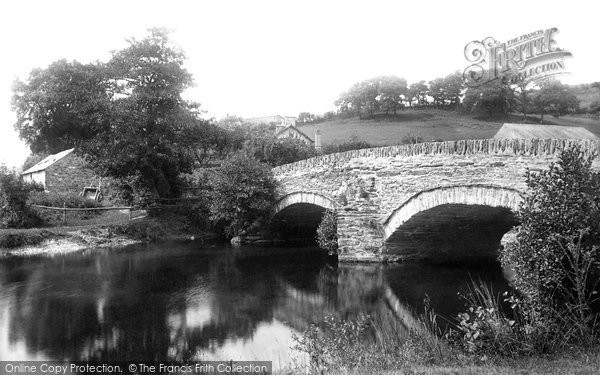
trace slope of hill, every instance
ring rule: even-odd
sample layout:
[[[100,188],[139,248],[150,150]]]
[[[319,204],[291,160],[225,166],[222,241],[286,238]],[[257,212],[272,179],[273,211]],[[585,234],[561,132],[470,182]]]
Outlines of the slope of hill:
[[[516,114],[488,121],[486,118],[482,118],[467,114],[461,114],[451,111],[432,109],[414,110],[409,109],[399,112],[394,120],[361,120],[357,118],[337,119],[317,124],[298,125],[303,132],[313,138],[316,128],[320,130],[322,137],[322,145],[339,144],[355,137],[376,146],[398,144],[404,143],[409,138],[417,136],[424,141],[438,140],[443,141],[465,139],[481,139],[492,138],[505,122],[517,123],[521,122],[521,116]],[[588,118],[567,116],[558,119],[545,115],[544,122],[550,125],[577,126],[586,128],[596,135],[600,135],[600,121]],[[534,116],[529,118],[535,120]]]

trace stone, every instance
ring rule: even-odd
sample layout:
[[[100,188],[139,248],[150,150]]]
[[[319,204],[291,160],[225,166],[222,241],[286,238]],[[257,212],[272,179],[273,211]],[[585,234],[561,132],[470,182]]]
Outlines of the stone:
[[[556,160],[559,152],[573,144],[579,144],[586,153],[597,152],[600,148],[600,142],[589,140],[521,140],[517,139],[503,140],[490,139],[423,143],[411,145],[390,146],[325,155],[273,168],[273,173],[280,186],[280,199],[273,209],[272,216],[293,204],[308,203],[335,210],[338,216],[339,261],[384,261],[388,259],[411,259],[415,254],[386,254],[386,242],[393,232],[414,215],[440,205],[453,204],[480,205],[517,210],[522,194],[526,189],[525,170],[546,170],[550,163]],[[593,168],[600,171],[600,158],[594,160]]]

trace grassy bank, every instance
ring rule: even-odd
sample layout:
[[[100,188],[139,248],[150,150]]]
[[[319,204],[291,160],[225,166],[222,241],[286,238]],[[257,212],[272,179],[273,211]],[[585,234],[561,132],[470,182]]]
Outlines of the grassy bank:
[[[121,217],[116,220],[110,220],[115,214],[107,211],[106,216],[95,217],[91,220],[78,220],[67,226],[49,225],[42,228],[20,229],[0,229],[0,254],[21,255],[39,254],[75,251],[89,248],[121,246],[137,242],[155,242],[165,240],[189,240],[206,241],[215,239],[217,236],[209,230],[202,227],[191,225],[186,216],[179,212],[171,210],[165,210],[152,216],[139,217],[130,221]]]
[[[434,109],[426,109],[418,110],[408,109],[399,112],[395,118],[376,120],[361,120],[357,118],[337,119],[317,124],[300,125],[299,128],[312,138],[317,128],[321,131],[323,145],[336,144],[346,141],[353,135],[364,141],[376,146],[401,144],[408,137],[417,135],[425,141],[438,140],[483,139],[492,138],[504,122],[520,123],[523,117],[518,114],[512,114],[507,117],[501,117],[489,119],[484,115],[459,114],[453,111]],[[600,121],[579,116],[565,116],[557,119],[548,115],[544,117],[544,124],[555,125],[584,127],[593,133],[600,136]],[[529,116],[531,122],[535,122],[540,116]]]
[[[532,374],[544,375],[549,374],[600,374],[600,352],[588,352],[586,353],[566,353],[556,357],[543,357],[525,358],[510,360],[489,360],[484,363],[475,363],[471,361],[465,361],[461,363],[444,363],[424,365],[413,365],[409,364],[397,369],[380,369],[369,367],[360,368],[349,370],[334,370],[327,373],[334,375],[338,374],[357,375],[369,374],[376,375],[429,375],[462,374],[469,375]],[[303,372],[290,370],[281,372],[281,374],[299,374]]]

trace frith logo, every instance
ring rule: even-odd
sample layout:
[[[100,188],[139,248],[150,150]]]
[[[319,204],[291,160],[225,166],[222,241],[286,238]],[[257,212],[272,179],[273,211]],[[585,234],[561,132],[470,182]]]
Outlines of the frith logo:
[[[512,39],[502,44],[491,37],[486,38],[481,41],[473,41],[465,46],[464,55],[471,64],[464,70],[463,77],[467,85],[471,87],[476,87],[503,77],[507,77],[512,80],[536,80],[557,74],[566,73],[565,69],[564,58],[572,55],[570,52],[557,47],[554,37],[558,31],[557,27],[544,30],[540,30]]]

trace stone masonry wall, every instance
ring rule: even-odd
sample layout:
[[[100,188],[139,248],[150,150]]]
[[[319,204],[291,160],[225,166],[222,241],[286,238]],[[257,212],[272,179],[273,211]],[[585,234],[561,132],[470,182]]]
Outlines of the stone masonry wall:
[[[46,169],[46,190],[53,192],[67,193],[77,195],[82,192],[83,188],[91,183],[95,173],[88,167],[84,159],[70,153]]]
[[[580,144],[585,152],[597,152],[600,143],[595,141],[563,140],[466,140],[409,145],[382,147],[321,156],[274,168],[274,173],[281,186],[280,196],[295,192],[306,192],[320,194],[336,202],[338,214],[338,234],[341,260],[381,261],[385,258],[382,253],[384,243],[383,225],[393,212],[414,196],[422,191],[453,186],[482,185],[521,191],[525,190],[525,170],[545,170],[551,162],[555,161],[559,151],[574,144]],[[594,166],[600,169],[600,163],[596,160]]]

